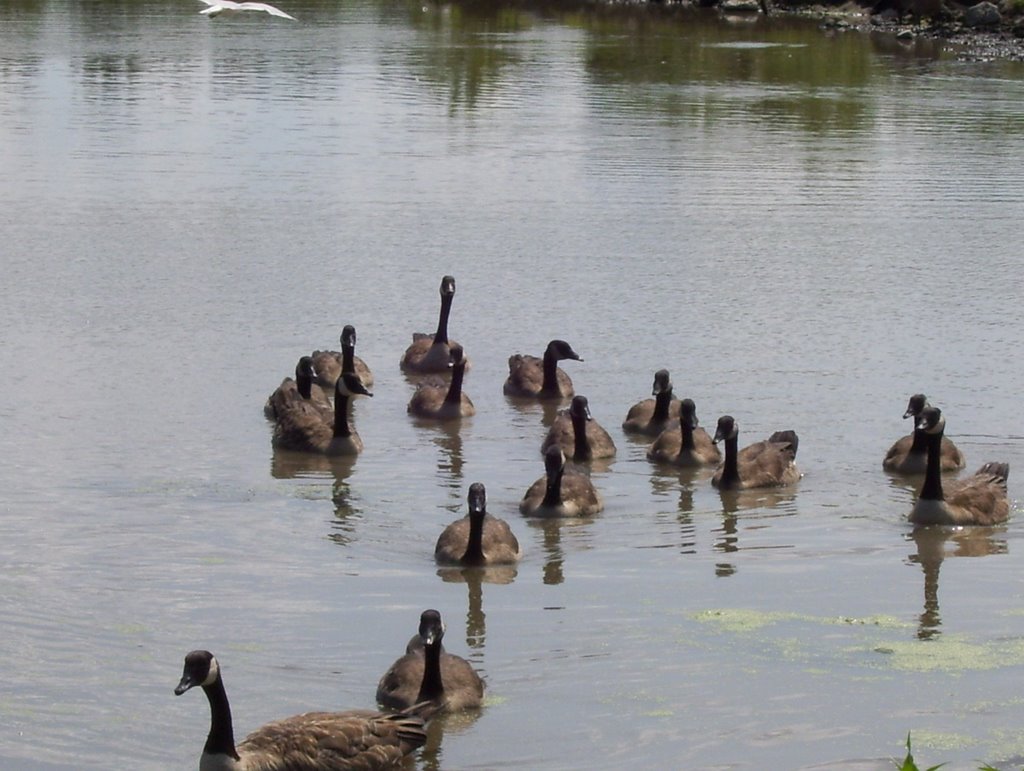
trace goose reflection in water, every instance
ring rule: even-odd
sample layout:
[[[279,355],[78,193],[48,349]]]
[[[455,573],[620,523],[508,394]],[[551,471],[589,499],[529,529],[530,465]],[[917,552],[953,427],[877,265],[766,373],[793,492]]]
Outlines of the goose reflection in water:
[[[994,554],[1006,554],[1008,549],[1004,528],[970,527],[959,528],[931,526],[915,528],[910,535],[916,545],[916,552],[909,555],[907,564],[920,564],[924,575],[924,606],[920,616],[917,637],[922,640],[933,639],[941,634],[941,619],[938,595],[940,567],[946,557],[981,557]]]
[[[464,459],[463,458],[463,441],[459,429],[460,425],[458,421],[443,423],[423,422],[415,421],[426,430],[433,433],[432,442],[440,450],[437,460],[438,477],[450,488],[459,492],[462,488]]]
[[[732,553],[740,550],[738,525],[739,519],[737,514],[741,509],[745,511],[744,519],[764,517],[793,516],[796,512],[789,504],[795,500],[794,490],[765,488],[759,489],[719,490],[722,506],[722,526],[713,532],[718,536],[713,548],[724,553]],[[735,565],[724,563],[716,566],[716,575],[722,577],[733,575],[736,571]],[[784,544],[758,548],[793,548],[793,544]],[[781,506],[785,508],[780,511],[772,511]]]
[[[537,518],[526,518],[528,526],[542,530],[543,536],[541,547],[544,553],[543,576],[543,583],[547,585],[555,585],[563,583],[565,579],[564,569],[566,554],[562,542],[563,532],[567,533],[582,549],[589,550],[591,546],[590,528],[593,523],[593,518],[553,518],[549,519]]]
[[[466,643],[472,649],[481,650],[485,647],[486,637],[486,615],[483,608],[483,584],[511,584],[517,576],[517,568],[511,564],[485,567],[442,567],[437,570],[437,575],[446,583],[465,583],[467,588]]]
[[[676,468],[667,466],[654,468],[649,478],[653,496],[657,498],[668,499],[674,497],[678,499],[671,544],[663,543],[657,545],[675,547],[683,554],[696,554],[696,528],[693,515],[695,509],[694,500],[695,488],[706,483],[714,469],[700,468]],[[663,516],[659,516],[659,521],[663,518],[667,519],[667,511]]]

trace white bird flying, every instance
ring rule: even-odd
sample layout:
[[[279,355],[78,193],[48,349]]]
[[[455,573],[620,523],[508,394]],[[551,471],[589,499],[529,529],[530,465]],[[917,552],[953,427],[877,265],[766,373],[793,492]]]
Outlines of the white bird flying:
[[[235,2],[231,0],[199,0],[209,6],[199,13],[213,17],[225,12],[246,11],[262,11],[274,16],[295,20],[294,17],[269,4],[260,2]]]

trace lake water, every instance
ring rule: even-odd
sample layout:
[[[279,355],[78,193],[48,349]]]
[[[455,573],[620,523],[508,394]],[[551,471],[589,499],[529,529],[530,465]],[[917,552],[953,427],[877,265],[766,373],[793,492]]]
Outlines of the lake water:
[[[447,619],[446,648],[472,660],[489,684],[483,711],[436,722],[417,769],[888,768],[911,731],[919,761],[963,768],[1024,765],[1024,583],[1021,247],[1024,188],[1024,67],[965,61],[936,45],[821,31],[812,23],[747,19],[661,8],[370,2],[281,2],[298,23],[258,14],[208,20],[192,2],[21,2],[0,6],[0,187],[2,426],[0,767],[7,769],[195,769],[210,718],[202,694],[172,695],[187,650],[208,647],[221,659],[239,738],[264,721],[306,710],[372,706],[376,684],[431,606]],[[542,469],[545,411],[510,403],[501,393],[510,353],[540,353],[550,338],[566,338],[586,361],[563,366],[619,446],[616,459],[593,476],[608,505],[593,521],[537,523],[520,517],[516,503]],[[799,432],[802,481],[789,491],[724,500],[703,474],[657,470],[618,426],[663,366],[709,428],[723,412],[738,418],[742,445],[785,427]],[[914,533],[906,522],[914,487],[880,470],[885,449],[910,428],[901,418],[908,396],[920,390],[941,408],[971,471],[987,460],[1009,461],[1013,512],[1005,527]],[[346,322],[358,328],[358,353],[375,372],[374,398],[357,403],[354,420],[367,448],[354,462],[332,464],[274,454],[261,404],[303,352],[334,347]],[[415,426],[404,411],[413,387],[397,365],[412,332],[434,329],[442,274],[458,279],[450,331],[474,362],[465,384],[479,414],[452,430]],[[527,552],[517,570],[480,576],[436,571],[433,539],[460,514],[471,482],[486,483],[491,513],[509,520]]]

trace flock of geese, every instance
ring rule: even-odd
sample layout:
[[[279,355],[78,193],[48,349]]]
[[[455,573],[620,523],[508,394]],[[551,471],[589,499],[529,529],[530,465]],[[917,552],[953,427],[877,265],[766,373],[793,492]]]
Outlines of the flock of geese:
[[[208,696],[211,725],[199,768],[238,771],[322,771],[391,768],[426,742],[425,724],[437,713],[480,707],[485,685],[467,660],[443,650],[444,623],[436,609],[422,613],[418,632],[379,682],[375,698],[384,711],[310,712],[266,724],[235,745],[229,705],[217,660],[208,650],[188,653],[176,695],[199,685]],[[555,418],[542,445],[545,473],[529,487],[518,506],[524,515],[539,517],[587,517],[602,510],[604,503],[586,468],[590,461],[615,455],[613,438],[591,416],[586,397],[575,394],[571,379],[558,365],[563,360],[583,361],[566,341],[552,339],[542,356],[512,355],[503,393],[514,398],[560,401],[571,398],[570,406]],[[731,415],[720,416],[713,437],[700,426],[692,399],[675,399],[669,372],[661,369],[654,376],[652,396],[631,407],[621,427],[626,432],[654,438],[646,454],[651,462],[690,468],[715,466],[711,484],[722,490],[786,487],[801,477],[795,462],[799,443],[795,431],[783,430],[739,450],[739,425]],[[268,398],[263,411],[274,424],[272,443],[276,448],[335,456],[356,456],[364,447],[352,423],[351,401],[358,396],[372,397],[373,373],[355,354],[356,330],[347,325],[341,333],[341,351],[316,351],[300,358],[295,370]],[[916,525],[993,525],[1008,519],[1007,463],[986,463],[972,476],[944,483],[941,474],[966,468],[964,454],[944,435],[945,417],[918,393],[910,398],[904,417],[915,421],[912,432],[894,443],[883,460],[883,468],[894,474],[923,475],[923,484],[908,519]],[[446,421],[474,415],[474,405],[462,389],[465,372],[471,366],[462,346],[448,338],[448,323],[455,292],[455,278],[445,275],[440,286],[441,310],[434,334],[415,334],[399,365],[408,374],[422,377],[408,405],[408,412],[420,419]],[[468,515],[448,525],[436,540],[435,559],[439,564],[476,567],[517,563],[522,552],[509,523],[486,512],[486,487],[477,481],[468,488]]]

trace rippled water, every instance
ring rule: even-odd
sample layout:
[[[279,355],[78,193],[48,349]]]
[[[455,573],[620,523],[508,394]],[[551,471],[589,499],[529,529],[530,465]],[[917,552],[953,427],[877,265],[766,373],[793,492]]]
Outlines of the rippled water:
[[[672,10],[344,2],[287,4],[298,23],[258,15],[208,20],[191,3],[20,2],[0,7],[0,210],[5,298],[0,310],[4,377],[0,605],[5,630],[0,762],[4,769],[195,768],[209,717],[200,694],[172,697],[185,651],[206,646],[221,658],[239,737],[266,720],[308,709],[371,706],[377,679],[402,651],[424,607],[438,607],[448,622],[447,648],[471,659],[489,682],[483,712],[437,723],[417,768],[886,768],[912,730],[920,761],[1021,765],[1024,710],[1015,678],[1024,662],[1020,505],[1006,526],[980,531],[912,533],[905,521],[914,489],[880,470],[909,394],[924,390],[941,408],[972,469],[992,458],[1011,463],[1010,497],[1019,499],[1024,456],[1019,406],[1024,330],[1019,284],[1024,85],[1020,64],[967,64],[931,45],[819,32],[813,25],[743,20]],[[568,339],[586,361],[564,365],[618,445],[617,459],[593,476],[608,505],[592,522],[538,523],[520,518],[516,502],[541,472],[545,411],[508,402],[500,391],[511,352],[539,353],[551,337]],[[670,368],[678,395],[693,397],[706,427],[728,411],[749,442],[782,427],[798,430],[804,479],[791,491],[723,500],[703,475],[656,470],[618,425],[660,367]],[[366,451],[354,463],[326,464],[273,453],[261,403],[304,351],[335,346],[343,323],[357,325],[360,354],[376,373],[375,396],[355,408]],[[479,412],[455,431],[413,425],[404,412],[412,387],[397,366],[411,332],[433,329],[442,274],[458,278],[451,330],[474,361],[465,385]],[[437,533],[463,511],[470,482],[487,484],[490,511],[509,520],[527,551],[519,569],[479,576],[435,569],[431,553]]]

